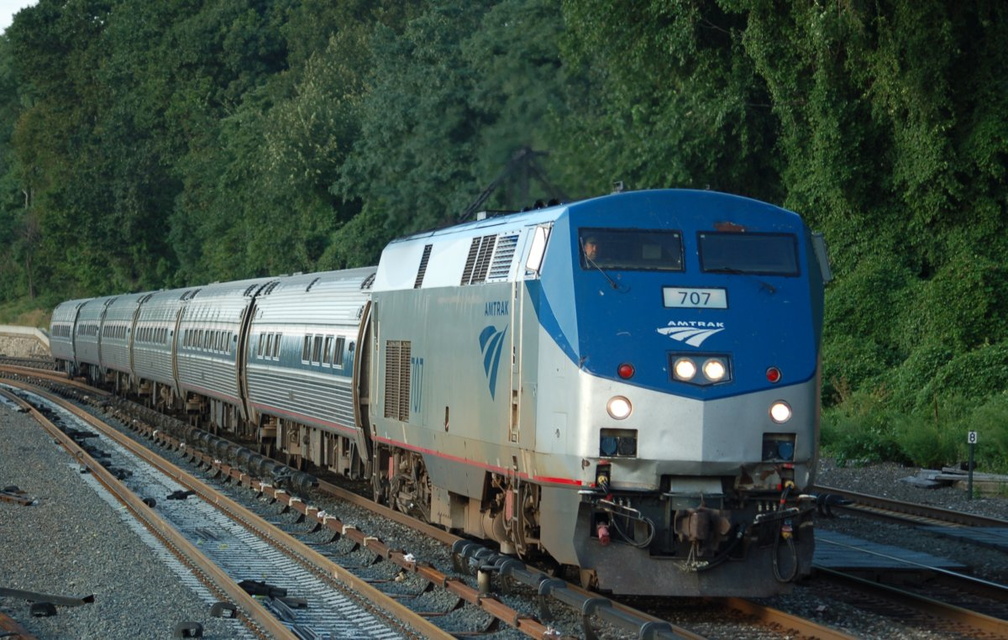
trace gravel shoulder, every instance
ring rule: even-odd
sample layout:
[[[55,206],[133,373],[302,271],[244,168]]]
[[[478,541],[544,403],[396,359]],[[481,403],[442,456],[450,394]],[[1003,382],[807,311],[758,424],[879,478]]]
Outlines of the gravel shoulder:
[[[234,638],[234,622],[209,617],[210,601],[202,598],[181,579],[188,573],[177,561],[166,565],[126,523],[116,507],[103,499],[88,483],[69,454],[29,417],[0,404],[0,489],[14,485],[38,501],[30,507],[0,500],[0,587],[56,595],[79,597],[94,595],[94,603],[76,607],[57,607],[57,616],[31,617],[29,601],[0,597],[0,609],[40,639],[173,638],[176,624],[191,621],[203,624],[205,638]]]

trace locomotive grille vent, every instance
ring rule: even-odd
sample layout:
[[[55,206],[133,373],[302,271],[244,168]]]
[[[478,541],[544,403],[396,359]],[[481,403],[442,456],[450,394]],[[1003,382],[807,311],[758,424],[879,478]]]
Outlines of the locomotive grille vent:
[[[476,261],[480,244],[480,238],[473,238],[464,268],[460,284],[465,285],[469,284]]]
[[[386,341],[384,417],[408,422],[410,413],[410,363],[411,341],[391,341]]]
[[[421,288],[433,245],[429,244],[425,245],[415,281],[414,285],[414,289]]]
[[[509,272],[518,241],[518,234],[500,237],[487,278],[488,281],[493,280],[498,280],[506,278]]]
[[[485,281],[490,264],[497,238],[494,234],[477,238],[473,238],[468,255],[460,284],[463,285],[474,284]]]
[[[481,243],[479,256],[477,260],[476,267],[473,277],[473,283],[485,281],[490,264],[496,242],[496,236],[484,236]]]

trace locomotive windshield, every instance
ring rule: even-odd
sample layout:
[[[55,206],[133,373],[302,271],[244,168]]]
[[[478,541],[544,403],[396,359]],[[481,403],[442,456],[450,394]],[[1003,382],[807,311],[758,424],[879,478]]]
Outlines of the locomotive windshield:
[[[797,276],[799,272],[797,254],[797,241],[794,235],[786,234],[731,233],[698,233],[701,267],[703,271],[771,275]]]
[[[681,232],[675,231],[584,228],[579,230],[581,265],[583,269],[606,268],[610,269],[635,270],[683,271]]]

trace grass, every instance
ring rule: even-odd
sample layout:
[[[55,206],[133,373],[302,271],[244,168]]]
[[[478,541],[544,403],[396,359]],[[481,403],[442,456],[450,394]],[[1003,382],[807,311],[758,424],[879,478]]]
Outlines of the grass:
[[[48,330],[52,312],[52,308],[43,308],[38,306],[39,301],[33,301],[23,302],[17,302],[0,304],[0,324],[39,328]]]

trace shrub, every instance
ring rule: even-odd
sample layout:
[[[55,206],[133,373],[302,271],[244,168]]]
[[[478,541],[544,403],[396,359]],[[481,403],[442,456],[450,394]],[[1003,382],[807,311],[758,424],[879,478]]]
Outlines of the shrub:
[[[861,392],[855,392],[845,399],[841,405],[825,411],[822,416],[821,443],[824,454],[835,457],[838,463],[892,461],[903,463],[910,462],[899,443],[896,434],[896,425],[906,419],[901,415],[891,410],[881,397]]]
[[[902,364],[889,371],[884,378],[886,386],[891,389],[894,406],[902,411],[909,412],[924,408],[932,402],[933,397],[922,393],[923,387],[936,376],[939,371],[953,360],[955,355],[952,349],[939,340],[921,344],[913,350]]]
[[[840,335],[823,341],[823,398],[825,406],[831,406],[842,402],[853,391],[876,388],[880,375],[886,371],[885,359],[887,359],[885,350],[868,337],[856,337],[848,335]]]
[[[978,470],[991,473],[1008,472],[1008,394],[1004,393],[991,397],[978,406],[975,400],[958,396],[944,395],[934,399],[930,406],[923,406],[911,413],[896,411],[888,398],[856,392],[844,404],[824,412],[821,441],[824,454],[835,456],[840,464],[852,461],[889,461],[929,468],[938,468],[957,464],[968,459],[967,433],[972,430],[978,431],[980,440],[975,459]]]
[[[853,272],[836,281],[827,289],[825,309],[825,336],[844,336],[874,343],[886,358],[882,366],[894,364],[895,348],[898,328],[893,316],[894,310],[902,307],[908,290],[915,282],[911,273],[892,256],[871,256],[860,262]]]
[[[958,463],[960,451],[958,434],[962,417],[969,409],[966,402],[961,399],[950,399],[946,398],[939,401],[930,409],[925,408],[901,419],[895,426],[894,430],[900,447],[907,459],[917,466],[928,468],[938,468]]]
[[[1008,388],[1008,341],[997,344],[983,347],[959,355],[953,358],[928,381],[922,380],[922,390],[918,397],[917,405],[921,410],[928,404],[933,404],[934,398],[947,397],[959,397],[981,403],[987,398]]]
[[[995,343],[1008,339],[1008,267],[969,252],[960,252],[931,279],[907,289],[896,336],[899,348],[908,352],[913,350],[922,342],[936,344],[940,341],[956,351],[970,350],[988,343]]]

